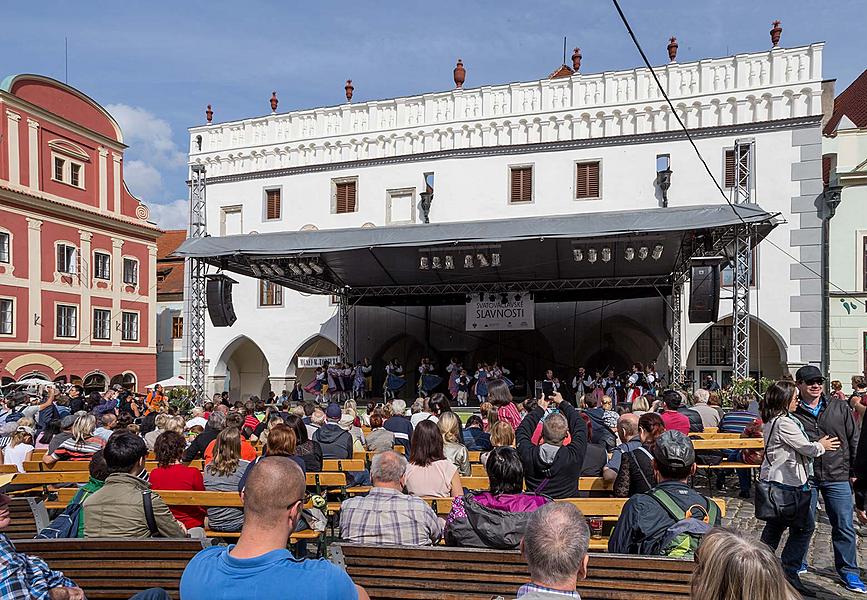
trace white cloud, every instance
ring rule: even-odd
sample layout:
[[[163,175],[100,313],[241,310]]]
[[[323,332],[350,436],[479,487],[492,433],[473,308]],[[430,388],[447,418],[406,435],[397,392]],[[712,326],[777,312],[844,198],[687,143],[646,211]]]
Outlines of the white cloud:
[[[162,229],[186,229],[188,226],[189,217],[188,213],[189,209],[188,199],[179,199],[172,202],[166,203],[152,203],[148,205],[150,212],[150,220],[154,222]]]
[[[125,143],[130,147],[130,152],[137,156],[146,157],[148,161],[158,166],[175,168],[185,165],[187,161],[187,156],[172,139],[172,128],[166,120],[157,117],[152,113],[145,109],[124,104],[111,104],[106,107],[118,122],[123,133]]]
[[[125,162],[124,169],[124,180],[132,194],[139,198],[151,200],[163,192],[163,183],[161,174],[155,167],[148,163],[140,160],[131,160]]]

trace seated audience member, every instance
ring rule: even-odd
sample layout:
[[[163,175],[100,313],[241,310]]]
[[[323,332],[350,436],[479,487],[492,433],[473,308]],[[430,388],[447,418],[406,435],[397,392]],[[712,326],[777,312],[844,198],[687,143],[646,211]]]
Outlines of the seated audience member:
[[[183,462],[188,463],[194,460],[204,458],[205,451],[216,438],[220,431],[225,427],[226,415],[219,410],[215,410],[210,415],[203,432],[196,437],[185,451],[183,457]]]
[[[155,452],[158,466],[151,471],[150,476],[151,487],[155,490],[205,491],[202,473],[199,469],[183,465],[181,460],[185,447],[185,441],[182,435],[173,431],[165,431],[157,439],[155,445]],[[189,530],[193,528],[203,528],[207,511],[199,506],[178,505],[169,507],[175,518]]]
[[[498,447],[490,452],[486,466],[491,491],[477,494],[468,493],[454,499],[452,508],[447,520],[445,541],[450,545],[457,546],[502,549],[517,549],[526,530],[530,514],[551,501],[545,496],[523,492],[523,467],[516,449],[509,447]]]
[[[565,598],[579,598],[576,588],[578,581],[586,578],[590,532],[584,516],[578,508],[568,503],[550,503],[533,512],[528,521],[526,533],[521,543],[521,552],[528,566],[530,581],[517,591],[518,600],[561,600]]]
[[[748,410],[752,400],[750,396],[742,395],[735,395],[732,399],[734,409],[726,414],[720,421],[718,427],[718,433],[737,433],[743,438],[763,438],[763,425],[759,415]],[[727,460],[756,465],[762,465],[765,452],[761,449],[732,449],[721,451]],[[739,498],[751,498],[752,469],[736,469],[739,485]],[[718,490],[723,490],[727,469],[719,469],[716,478],[716,486]]]
[[[490,434],[485,431],[482,416],[473,414],[469,417],[463,432],[463,442],[468,451],[490,451],[492,447],[490,439]]]
[[[719,422],[718,427],[718,433],[731,433],[742,434],[748,426],[752,425],[759,418],[759,414],[748,410],[752,400],[751,396],[741,395],[732,396],[733,410],[729,411]]]
[[[457,416],[451,412],[444,412],[440,418],[437,424],[443,438],[444,446],[444,454],[458,469],[461,476],[468,476],[472,473],[467,448],[458,441],[460,433],[459,420]]]
[[[779,562],[773,552],[763,543],[755,539],[749,540],[726,528],[715,528],[706,534],[695,556],[696,567],[691,579],[690,600],[755,600],[800,600],[801,596],[788,583]]]
[[[345,408],[338,422],[339,427],[350,434],[353,442],[353,455],[355,451],[362,452],[366,450],[365,445],[365,438],[361,427],[354,424],[358,419],[355,409],[347,410]]]
[[[421,421],[414,430],[411,442],[411,453],[404,480],[405,487],[409,493],[416,496],[457,497],[463,493],[460,475],[456,466],[449,460],[445,458],[442,438],[437,424],[432,421]]]
[[[0,597],[10,600],[81,600],[85,598],[84,591],[60,571],[51,570],[45,561],[38,557],[17,552],[13,543],[5,534],[0,533],[0,564],[2,564],[2,582],[0,582]],[[3,493],[3,488],[11,481],[13,474],[0,475],[0,531],[6,529],[11,522],[8,506],[11,498]],[[169,594],[159,588],[152,588],[133,595],[129,600],[170,600]]]
[[[189,429],[197,425],[203,427],[203,428],[207,426],[207,419],[204,415],[205,413],[205,409],[201,407],[195,406],[191,411],[190,415],[190,419],[186,421],[185,428]]]
[[[409,418],[405,416],[406,404],[402,399],[396,398],[390,405],[386,404],[384,409],[389,409],[393,411],[392,416],[387,415],[383,426],[387,430],[392,432],[395,437],[395,443],[403,445],[405,450],[405,455],[409,456],[411,449],[411,439],[413,432],[414,424]]]
[[[308,432],[302,418],[291,413],[286,419],[286,424],[294,430],[296,439],[295,454],[304,461],[305,468],[305,472],[318,472],[322,470],[322,463],[323,459],[321,447],[318,443],[307,437]]]
[[[602,395],[600,402],[604,412],[604,421],[609,430],[615,433],[617,424],[620,414],[614,410],[614,404],[612,398],[607,395]]]
[[[159,495],[151,492],[151,485],[141,476],[146,474],[144,467],[147,454],[147,447],[141,438],[129,431],[120,431],[113,434],[105,446],[103,453],[109,473],[102,487],[83,501],[82,508],[85,523],[84,534],[85,538],[104,537],[139,538],[162,537],[172,538],[185,537],[186,533],[184,526],[176,520]],[[146,512],[146,497],[150,497],[153,520]],[[150,530],[149,521],[154,525],[155,531]]]
[[[583,414],[587,415],[590,419],[594,438],[599,444],[604,446],[607,451],[612,449],[616,446],[617,440],[612,430],[608,425],[606,421],[606,411],[599,403],[598,399],[593,394],[589,393],[584,395],[582,402],[584,407]]]
[[[89,479],[87,483],[81,486],[65,508],[67,510],[73,506],[81,503],[89,496],[98,490],[103,486],[108,475],[108,471],[103,454],[101,449],[93,455],[89,464]],[[84,514],[79,510],[78,525],[78,529],[75,537],[80,538],[84,537]]]
[[[325,459],[350,459],[353,455],[353,437],[348,431],[340,427],[339,423],[342,413],[340,406],[335,403],[330,403],[326,410],[326,423],[314,433],[313,440],[319,442]]]
[[[258,454],[254,446],[244,437],[240,437],[240,458],[249,462],[255,460]],[[244,417],[241,413],[233,412],[226,415],[225,425],[224,429],[232,428],[236,428],[241,432]],[[206,464],[212,461],[215,453],[216,435],[214,441],[211,441],[204,452],[204,458]]]
[[[492,448],[503,447],[505,446],[515,448],[516,444],[515,431],[509,423],[504,421],[497,421],[492,425],[490,434]],[[481,452],[480,459],[481,464],[486,464],[490,452]]]
[[[72,427],[76,419],[75,415],[70,414],[60,418],[60,432],[54,435],[52,435],[49,441],[47,441],[48,446],[45,454],[51,454],[66,440],[72,438]]]
[[[601,477],[605,465],[608,459],[608,454],[605,447],[595,443],[593,436],[592,424],[585,413],[579,412],[587,427],[587,444],[580,474],[580,477]]]
[[[102,450],[106,443],[103,439],[93,435],[97,419],[92,414],[81,414],[76,416],[71,431],[71,437],[61,442],[54,452],[44,454],[42,462],[50,467],[59,461],[66,460],[78,461],[89,460],[96,451]]]
[[[663,406],[663,411],[659,413],[665,425],[666,430],[673,430],[688,434],[691,430],[689,417],[683,414],[678,410],[681,406],[682,399],[679,393],[674,390],[666,390],[662,395],[661,401]]]
[[[325,424],[326,420],[325,410],[324,412],[320,406],[314,406],[311,414],[309,423],[305,424],[308,430],[308,437],[312,438],[316,431]]]
[[[613,553],[651,555],[672,555],[670,549],[663,546],[671,526],[689,516],[699,519],[706,518],[710,527],[719,525],[721,520],[719,509],[713,501],[688,486],[686,480],[695,473],[695,452],[691,440],[681,431],[665,431],[657,439],[653,449],[653,469],[658,483],[650,492],[633,496],[626,502],[608,544],[608,550]],[[683,557],[690,556],[686,552]]]
[[[305,477],[295,462],[283,457],[274,457],[260,463],[250,474],[243,494],[245,517],[238,544],[226,546],[212,546],[201,551],[186,566],[180,582],[180,596],[185,600],[236,600],[240,598],[279,598],[285,600],[370,600],[365,591],[354,584],[344,570],[324,559],[296,559],[287,548],[289,538],[301,517],[305,494]]]
[[[149,451],[153,451],[157,437],[165,431],[166,423],[170,416],[166,413],[161,412],[155,415],[154,421],[155,429],[149,431],[143,435],[143,438]]]
[[[614,497],[631,497],[636,494],[648,492],[657,482],[654,472],[652,462],[653,452],[656,441],[665,430],[663,421],[658,414],[647,412],[638,419],[639,446],[629,451],[622,453],[619,470],[613,485]]]
[[[714,427],[718,427],[720,420],[720,416],[716,409],[708,405],[710,392],[702,388],[698,388],[694,393],[695,404],[690,409],[700,415],[703,428]]]
[[[621,443],[613,449],[611,456],[604,467],[602,475],[606,482],[613,482],[616,478],[621,466],[623,452],[630,452],[641,446],[641,441],[638,430],[638,424],[639,416],[634,413],[625,413],[618,418],[617,431],[618,437]]]
[[[704,427],[701,415],[692,408],[688,406],[688,397],[685,391],[678,391],[681,401],[680,405],[676,410],[688,418],[690,425],[690,432],[704,432]]]
[[[248,465],[239,483],[238,488],[239,492],[243,490],[250,473],[257,464],[265,458],[275,456],[282,456],[288,458],[297,464],[302,471],[306,473],[306,468],[304,460],[300,457],[296,455],[296,439],[294,429],[282,423],[274,426],[267,437],[267,442],[263,449],[262,455]]]
[[[373,456],[370,472],[373,487],[367,495],[349,498],[342,503],[340,511],[340,537],[345,541],[364,544],[431,545],[437,543],[442,536],[443,522],[425,501],[417,497],[402,493],[407,464],[406,459],[393,451],[386,451]]]
[[[371,452],[376,453],[381,453],[393,450],[395,443],[395,434],[389,431],[384,428],[384,421],[380,412],[376,411],[370,417],[371,432],[366,435],[366,449]]]
[[[8,465],[15,465],[19,473],[24,473],[23,463],[31,459],[34,448],[34,433],[31,427],[24,425],[18,425],[15,429],[11,436],[7,446],[3,450],[3,459],[2,463]]]
[[[112,413],[104,413],[100,419],[101,425],[94,431],[94,435],[101,438],[106,441],[107,441],[115,429],[118,420],[116,415]]]
[[[642,395],[635,398],[632,403],[632,413],[639,417],[650,410],[650,404],[646,396]]]
[[[550,399],[540,398],[536,406],[524,419],[516,432],[517,448],[522,460],[527,489],[536,493],[543,493],[554,498],[563,498],[576,497],[578,492],[578,478],[582,467],[587,444],[587,427],[575,409],[557,392]],[[542,444],[538,446],[532,443],[532,434],[550,404],[562,411],[548,415],[542,424]],[[567,436],[572,436],[569,445],[563,444]]]
[[[238,492],[241,479],[251,461],[247,461],[241,457],[241,436],[238,427],[227,427],[220,432],[215,442],[213,460],[205,465],[203,478],[206,491]],[[240,532],[244,519],[243,509],[235,507],[209,507],[207,511],[209,528],[216,531],[229,532]]]
[[[488,381],[488,394],[487,399],[493,406],[496,410],[497,420],[508,422],[515,429],[520,425],[522,418],[518,409],[514,402],[508,384],[503,379],[495,378]]]

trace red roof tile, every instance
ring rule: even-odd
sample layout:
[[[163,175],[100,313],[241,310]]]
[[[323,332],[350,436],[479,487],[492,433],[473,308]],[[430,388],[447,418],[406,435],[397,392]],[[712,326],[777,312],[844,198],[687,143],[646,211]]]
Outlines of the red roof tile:
[[[163,260],[168,258],[181,244],[187,237],[187,230],[165,230],[157,240],[157,260]]]
[[[832,136],[844,114],[859,128],[867,127],[867,69],[835,99],[833,114],[823,129],[823,134]]]
[[[187,237],[187,230],[166,230],[157,240],[157,296],[168,294],[183,294],[184,284],[184,259],[172,257],[172,253],[176,250]]]

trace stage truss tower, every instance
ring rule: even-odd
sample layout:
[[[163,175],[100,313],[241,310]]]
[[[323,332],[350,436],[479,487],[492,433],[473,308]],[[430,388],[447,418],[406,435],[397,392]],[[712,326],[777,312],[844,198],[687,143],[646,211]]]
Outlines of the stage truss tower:
[[[749,362],[750,314],[749,306],[752,263],[751,232],[747,224],[739,226],[735,241],[732,286],[733,318],[732,354],[733,366],[733,378],[738,379],[749,377]],[[734,185],[732,189],[732,203],[737,204],[754,204],[753,190],[754,172],[754,139],[739,139],[735,141],[734,154]]]
[[[204,400],[206,371],[205,364],[206,277],[206,263],[199,259],[188,259],[186,266],[188,285],[187,313],[186,318],[187,340],[186,352],[188,363],[188,380],[197,404]],[[197,238],[206,236],[206,174],[204,165],[196,164],[191,165],[189,238]]]

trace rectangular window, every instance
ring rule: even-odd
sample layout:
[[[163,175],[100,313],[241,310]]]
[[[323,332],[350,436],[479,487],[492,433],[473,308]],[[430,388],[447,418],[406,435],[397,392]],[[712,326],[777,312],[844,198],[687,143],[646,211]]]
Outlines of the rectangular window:
[[[259,306],[280,306],[283,304],[282,295],[282,286],[266,280],[260,280],[259,289]]]
[[[56,337],[61,338],[75,338],[77,335],[77,306],[58,304],[56,307]]]
[[[70,163],[70,184],[77,187],[81,187],[81,165],[74,163]]]
[[[392,190],[387,191],[386,224],[409,224],[415,222],[415,207],[414,194],[415,190],[411,188]]]
[[[220,235],[223,236],[235,235],[243,233],[243,220],[241,206],[228,206],[226,207],[221,207],[220,216]]]
[[[62,243],[57,245],[57,271],[61,273],[76,273],[76,248],[77,247]]]
[[[13,332],[14,306],[14,301],[11,299],[0,299],[0,334],[5,335],[11,335]]]
[[[281,217],[281,189],[273,189],[271,190],[266,190],[266,220],[279,220]]]
[[[183,316],[176,316],[172,318],[172,339],[181,339],[183,336]]]
[[[5,263],[10,263],[10,234],[5,232],[0,232],[0,262]]]
[[[127,341],[138,341],[138,314],[131,312],[122,312],[122,340]]]
[[[109,280],[111,276],[110,271],[110,255],[105,253],[97,252],[94,255],[94,277],[100,279]]]
[[[697,364],[700,366],[732,366],[732,342],[733,328],[729,325],[714,325],[707,329],[697,340]]]
[[[590,162],[578,163],[576,166],[576,199],[600,198],[600,161]]]
[[[126,284],[135,286],[138,282],[138,261],[130,258],[123,258],[123,282]]]
[[[64,181],[64,169],[65,161],[58,157],[54,157],[54,170],[53,179],[60,181]]]
[[[335,213],[339,214],[356,212],[357,208],[357,181],[347,181],[335,182]]]
[[[111,314],[109,310],[103,309],[94,309],[93,322],[93,338],[99,340],[109,340],[111,333]]]
[[[720,270],[720,283],[721,287],[729,287],[733,286],[734,269],[732,265],[726,263]],[[751,256],[750,287],[755,287],[757,279],[757,257],[758,249],[754,247],[751,252]]]
[[[531,202],[533,198],[533,170],[531,166],[524,166],[520,167],[510,167],[510,203],[516,203]]]

